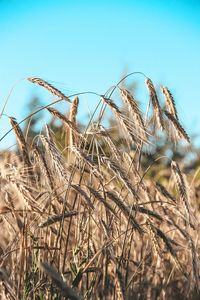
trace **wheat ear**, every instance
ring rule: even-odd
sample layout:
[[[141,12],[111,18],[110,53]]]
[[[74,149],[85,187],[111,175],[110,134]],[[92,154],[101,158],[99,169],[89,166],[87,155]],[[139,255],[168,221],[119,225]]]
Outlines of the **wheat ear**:
[[[71,103],[71,100],[59,90],[44,80],[40,78],[33,77],[30,77],[26,79],[33,83],[43,87],[49,91],[49,92],[58,97]]]
[[[158,99],[155,89],[155,88],[152,81],[148,78],[146,81],[147,86],[149,91],[151,102],[154,110],[157,123],[158,127],[162,129],[164,129],[164,122],[162,114],[162,112]]]
[[[101,136],[102,136],[109,147],[111,151],[111,155],[113,155],[114,156],[116,161],[120,162],[123,161],[123,158],[113,138],[109,135],[108,131],[106,131],[106,129],[101,125],[99,125],[99,131],[94,132],[98,135]]]
[[[87,186],[88,189],[94,197],[98,200],[99,200],[99,202],[103,203],[105,207],[106,208],[113,213],[113,215],[117,216],[116,215],[114,210],[110,204],[106,201],[107,200],[103,198],[102,195],[93,188],[89,186]]]
[[[143,232],[143,231],[139,224],[136,222],[135,218],[132,214],[130,209],[124,203],[115,193],[110,191],[106,191],[106,196],[118,206],[124,215],[126,219],[130,220],[131,223],[134,229],[138,231],[141,235]]]
[[[32,166],[30,161],[29,156],[27,145],[22,131],[20,127],[17,122],[16,122],[14,118],[10,117],[10,122],[13,129],[15,133],[19,147],[22,153],[22,157],[25,165],[26,165],[28,174],[29,174],[29,177],[33,182],[34,180]],[[26,170],[25,168],[24,170]]]
[[[84,199],[88,205],[92,210],[94,210],[94,206],[91,201],[90,198],[84,190],[77,184],[71,184],[71,188],[73,188],[77,193],[77,194],[81,195],[82,199]]]
[[[38,224],[38,227],[43,228],[53,224],[60,221],[64,218],[64,219],[69,218],[71,218],[73,216],[77,216],[79,213],[76,211],[68,211],[70,212],[66,212],[61,214],[56,215],[52,215],[46,220]]]
[[[69,120],[74,127],[77,128],[76,119],[77,114],[78,110],[79,99],[77,96],[72,102],[69,113]],[[69,128],[69,143],[70,147],[71,147],[76,144],[78,144],[78,141],[77,136],[71,128]]]
[[[177,135],[180,139],[184,139],[185,140],[189,143],[190,143],[190,139],[188,135],[177,119],[170,113],[168,111],[164,110],[164,112],[167,117],[172,123],[176,131]]]
[[[131,113],[139,133],[145,142],[147,139],[146,130],[140,109],[139,109],[137,101],[136,101],[131,93],[127,90],[123,88],[120,88],[120,93],[123,100],[128,107],[130,112]]]
[[[158,182],[156,182],[156,188],[157,192],[167,199],[168,200],[170,200],[174,202],[175,204],[176,202],[176,201],[174,197],[169,193],[163,185]]]
[[[109,106],[111,110],[114,114],[119,123],[122,127],[122,129],[126,132],[129,139],[130,140],[134,143],[138,142],[137,141],[136,137],[133,132],[133,128],[130,125],[127,119],[122,113],[116,104],[110,99],[103,97],[102,96],[102,100]]]
[[[63,158],[56,147],[52,139],[51,140],[51,135],[48,126],[46,126],[47,136],[48,137],[41,135],[40,138],[43,145],[46,153],[45,154],[50,157],[50,158],[49,162],[53,165],[59,176],[61,181],[64,180],[68,183],[69,177],[70,179],[70,175],[69,173],[64,166],[64,163]]]
[[[186,212],[188,217],[188,220],[190,220],[191,214],[191,209],[188,197],[188,193],[186,185],[184,181],[184,179],[183,174],[182,174],[180,169],[178,163],[174,161],[173,160],[171,164],[172,172],[173,173],[176,183],[180,196],[181,199],[185,207]]]
[[[44,270],[47,274],[55,283],[59,288],[64,297],[73,300],[79,300],[81,299],[75,292],[72,288],[67,286],[63,280],[61,275],[57,272],[57,270],[52,267],[52,266],[45,262],[41,262],[40,264],[40,268]]]
[[[84,139],[84,138],[81,133],[79,133],[74,123],[73,123],[69,120],[61,113],[54,108],[47,108],[47,109],[51,114],[59,119],[76,135],[76,137],[80,137],[80,138]]]
[[[138,202],[139,201],[139,197],[132,185],[129,181],[124,171],[118,164],[107,157],[101,157],[101,159],[102,163],[106,165],[113,173],[113,174],[117,176],[119,180],[121,180],[129,192],[133,195],[134,199]]]
[[[178,120],[178,116],[176,107],[174,99],[171,93],[167,87],[165,87],[161,86],[161,90],[165,97],[166,106],[166,110],[173,115],[176,120]]]
[[[25,139],[22,131],[18,124],[15,120],[14,118],[10,117],[9,119],[16,136],[18,144],[22,152],[23,156],[23,158],[26,164],[29,166],[31,165],[29,159],[28,151]]]

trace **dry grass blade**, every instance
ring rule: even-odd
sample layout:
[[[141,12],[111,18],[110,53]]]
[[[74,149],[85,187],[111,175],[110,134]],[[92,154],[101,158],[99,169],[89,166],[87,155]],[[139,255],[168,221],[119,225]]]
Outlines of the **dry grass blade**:
[[[158,99],[155,89],[155,88],[152,81],[148,78],[146,82],[147,86],[149,91],[150,97],[154,111],[156,117],[156,121],[158,126],[158,128],[164,129],[164,123],[163,119],[162,112]]]
[[[49,91],[49,92],[58,97],[71,103],[71,100],[59,90],[44,80],[40,78],[30,77],[26,79],[33,83],[43,87]]]
[[[61,292],[63,296],[68,298],[72,300],[79,300],[81,299],[74,290],[66,285],[61,276],[57,271],[56,269],[51,266],[47,263],[46,262],[42,262],[41,261],[40,266],[47,274],[55,283],[61,291]]]
[[[174,99],[171,93],[167,87],[161,87],[161,89],[165,97],[166,103],[166,110],[173,115],[176,120],[178,121],[178,116],[176,107]]]
[[[177,135],[180,139],[184,139],[185,140],[189,143],[190,143],[190,139],[188,135],[184,129],[180,124],[179,122],[172,114],[165,110],[164,112],[167,117],[172,123],[176,131]]]

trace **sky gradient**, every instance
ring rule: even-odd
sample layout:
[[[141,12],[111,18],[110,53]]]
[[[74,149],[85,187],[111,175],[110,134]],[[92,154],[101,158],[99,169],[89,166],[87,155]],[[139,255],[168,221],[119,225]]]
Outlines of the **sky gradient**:
[[[40,96],[44,105],[51,102],[52,96],[23,79],[27,77],[40,77],[55,85],[67,94],[90,90],[102,94],[112,85],[119,81],[125,69],[127,72],[141,71],[151,78],[156,86],[162,84],[168,86],[175,98],[182,123],[190,133],[200,134],[200,120],[199,115],[200,103],[199,94],[200,78],[199,74],[200,66],[200,1],[187,0],[139,1],[64,1],[0,0],[0,111],[3,106],[11,88],[14,87],[5,109],[6,114],[16,117],[18,122],[26,116],[26,104],[33,95]],[[95,99],[88,97],[89,102],[87,109],[85,103],[87,96],[82,103],[80,115],[83,119],[87,113],[88,107],[95,105]],[[0,120],[0,137],[10,128],[8,119],[4,115]],[[0,149],[8,147],[13,141],[14,136],[10,135],[0,143]],[[135,76],[130,79],[140,83],[139,88],[144,89],[142,76]],[[146,102],[145,98],[140,100]]]

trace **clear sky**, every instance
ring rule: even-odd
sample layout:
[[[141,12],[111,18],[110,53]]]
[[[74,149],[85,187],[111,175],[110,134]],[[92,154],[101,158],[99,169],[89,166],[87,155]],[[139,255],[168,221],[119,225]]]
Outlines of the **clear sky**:
[[[200,78],[199,74],[200,66],[200,1],[190,0],[158,0],[102,1],[32,0],[0,0],[0,111],[3,106],[11,88],[17,82],[8,101],[5,111],[8,115],[15,116],[19,122],[26,115],[25,106],[32,95],[40,96],[44,104],[48,104],[53,98],[47,93],[42,92],[41,88],[34,86],[22,79],[28,77],[40,77],[54,84],[67,94],[89,90],[103,93],[120,79],[124,70],[144,72],[154,81],[155,85],[163,84],[170,88],[176,101],[183,125],[191,132],[200,134],[200,120],[199,116],[200,106]],[[0,137],[10,128],[7,117],[2,117],[0,121]],[[7,147],[13,143],[12,135],[10,135],[0,143],[0,148]],[[84,98],[81,108],[82,118],[88,113]],[[140,75],[131,78],[139,82],[144,82]],[[96,100],[88,98],[91,102]]]

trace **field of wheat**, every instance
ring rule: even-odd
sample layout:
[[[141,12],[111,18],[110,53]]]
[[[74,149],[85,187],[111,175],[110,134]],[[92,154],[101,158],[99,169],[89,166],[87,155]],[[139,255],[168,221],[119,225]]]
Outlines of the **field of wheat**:
[[[149,160],[148,156],[164,136],[171,142],[173,152],[178,146],[190,148],[190,138],[181,124],[173,97],[167,87],[161,87],[162,100],[158,96],[152,80],[144,76],[149,99],[145,111],[139,105],[134,96],[123,84],[123,79],[103,95],[98,95],[99,101],[94,113],[84,127],[80,128],[77,116],[80,101],[78,96],[67,96],[47,82],[39,78],[28,78],[31,84],[37,84],[59,98],[41,109],[61,123],[59,140],[56,133],[48,123],[39,134],[28,140],[21,127],[14,117],[10,117],[11,129],[16,134],[17,146],[16,151],[1,151],[0,159],[0,299],[118,299],[155,300],[188,299],[195,300],[200,298],[199,267],[199,229],[198,190],[199,182],[198,171],[184,172],[184,163],[157,152],[154,160]],[[62,112],[53,105],[61,101],[66,102],[67,114]],[[112,124],[105,121],[107,111],[112,117]],[[27,120],[38,112],[33,112],[26,118]],[[121,102],[114,97],[120,97]]]

